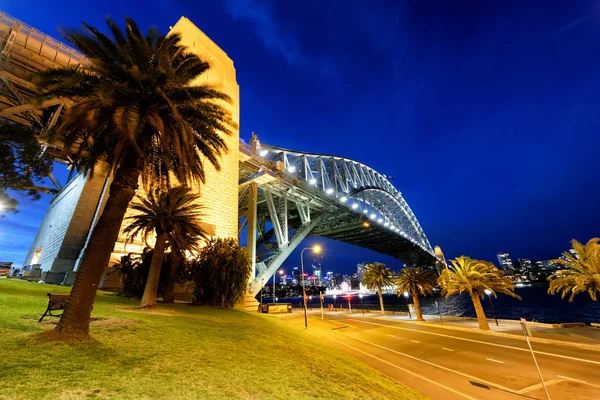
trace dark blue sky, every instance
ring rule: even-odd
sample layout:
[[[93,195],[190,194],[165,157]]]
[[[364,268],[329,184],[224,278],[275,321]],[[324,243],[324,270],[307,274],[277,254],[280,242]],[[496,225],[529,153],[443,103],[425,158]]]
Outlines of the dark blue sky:
[[[599,235],[600,169],[598,165],[600,121],[600,6],[598,1],[312,1],[231,0],[227,1],[60,1],[0,1],[2,10],[55,37],[59,26],[79,26],[81,20],[103,27],[106,14],[120,21],[124,15],[132,16],[144,28],[154,24],[164,32],[185,14],[234,59],[241,92],[241,136],[247,139],[254,130],[263,142],[287,148],[347,156],[395,177],[394,184],[401,190],[433,245],[440,245],[448,258],[464,254],[493,261],[498,250],[510,252],[514,257],[551,258],[568,248],[570,238],[584,241]],[[0,220],[0,258],[21,263],[47,206],[47,200],[22,206],[22,213]],[[361,249],[326,241],[325,268],[348,272],[364,259],[380,259],[397,268],[401,263]]]

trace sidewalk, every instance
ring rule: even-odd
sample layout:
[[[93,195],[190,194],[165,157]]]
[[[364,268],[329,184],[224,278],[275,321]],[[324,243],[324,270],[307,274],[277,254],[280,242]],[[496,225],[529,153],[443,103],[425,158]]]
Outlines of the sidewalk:
[[[587,347],[598,346],[596,350],[600,350],[600,328],[588,327],[552,327],[548,324],[527,323],[533,335],[530,341],[546,342],[557,341],[563,344],[579,347]],[[494,319],[488,319],[488,323],[490,327],[490,331],[480,331],[477,320],[473,318],[467,318],[446,316],[442,316],[443,323],[443,327],[448,329],[469,330],[481,333],[489,333],[525,339],[519,321],[513,320],[498,320],[498,325],[497,327]],[[442,327],[439,315],[424,315],[426,322],[418,322],[413,319],[409,319],[408,315],[400,315],[396,314],[378,318],[384,318],[393,320],[412,321],[416,324],[431,325]]]

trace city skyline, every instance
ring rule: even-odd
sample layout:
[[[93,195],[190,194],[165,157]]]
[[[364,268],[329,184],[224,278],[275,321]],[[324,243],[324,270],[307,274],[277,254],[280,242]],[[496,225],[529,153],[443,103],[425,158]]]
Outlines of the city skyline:
[[[567,250],[572,237],[584,242],[596,235],[600,216],[584,213],[600,201],[600,192],[592,183],[599,180],[593,162],[597,144],[580,147],[592,139],[595,114],[590,97],[600,83],[594,78],[597,62],[588,50],[596,46],[597,14],[592,2],[545,5],[543,21],[530,17],[540,12],[533,4],[500,4],[437,5],[439,13],[433,13],[426,4],[409,4],[403,9],[394,6],[365,4],[352,8],[331,1],[317,14],[314,4],[269,4],[261,2],[227,2],[199,7],[192,4],[168,5],[152,1],[144,8],[107,1],[101,14],[92,6],[67,2],[59,11],[47,3],[33,9],[17,4],[3,4],[4,10],[58,39],[57,27],[79,27],[82,20],[101,27],[104,14],[119,20],[129,14],[144,28],[156,24],[163,33],[183,14],[190,17],[234,59],[242,96],[241,136],[246,139],[256,130],[266,143],[326,153],[344,153],[394,177],[393,182],[411,204],[432,245],[440,245],[449,260],[462,254],[494,262],[498,249],[538,259],[548,259]],[[0,221],[0,258],[21,264],[50,200],[45,195],[43,200],[32,204],[21,197],[21,215],[8,215]],[[397,270],[401,263],[368,251],[324,240],[335,265],[377,258]],[[311,21],[311,30],[290,22],[299,17]],[[321,17],[330,12],[340,15],[333,24]],[[363,99],[362,93],[368,94],[358,113],[355,99]],[[367,22],[382,14],[376,26]],[[373,75],[386,84],[373,84]],[[503,35],[497,35],[496,26],[502,27]],[[529,21],[522,27],[514,21]]]

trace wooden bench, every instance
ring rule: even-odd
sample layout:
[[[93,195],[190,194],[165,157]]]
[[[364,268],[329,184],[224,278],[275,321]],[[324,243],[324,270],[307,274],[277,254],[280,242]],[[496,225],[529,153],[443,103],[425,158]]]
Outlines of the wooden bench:
[[[48,293],[47,295],[49,299],[47,309],[41,317],[38,322],[41,322],[46,315],[49,315],[55,317],[59,317],[63,313],[56,315],[51,312],[59,310],[64,310],[69,300],[70,294],[54,294]]]

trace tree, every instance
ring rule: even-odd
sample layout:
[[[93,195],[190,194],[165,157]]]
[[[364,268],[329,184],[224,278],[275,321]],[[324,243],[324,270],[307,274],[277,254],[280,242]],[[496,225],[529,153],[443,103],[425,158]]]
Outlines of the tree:
[[[37,139],[37,132],[32,128],[22,125],[0,121],[0,209],[6,211],[15,211],[18,203],[15,199],[10,197],[6,191],[11,190],[23,192],[34,200],[40,199],[40,193],[54,192],[54,190],[39,185],[52,171],[53,158],[49,152],[45,152]]]
[[[200,60],[195,54],[187,53],[178,34],[163,36],[153,27],[144,36],[132,19],[126,18],[125,33],[112,20],[106,19],[112,38],[84,22],[82,30],[67,30],[64,37],[85,55],[90,62],[82,68],[51,69],[41,73],[37,84],[45,90],[36,101],[59,98],[73,99],[74,105],[66,109],[61,121],[52,132],[53,137],[62,140],[64,152],[76,157],[86,172],[92,174],[97,163],[106,162],[114,174],[105,208],[94,229],[79,268],[68,305],[57,326],[58,338],[83,339],[88,338],[90,316],[98,285],[108,262],[128,205],[133,198],[140,178],[146,183],[160,175],[165,182],[173,176],[181,184],[190,186],[190,182],[203,182],[205,178],[203,159],[219,170],[219,156],[227,150],[222,134],[230,134],[235,125],[231,120],[231,114],[224,105],[230,100],[228,96],[206,85],[195,85],[199,77],[209,69],[209,64]]]
[[[174,303],[174,287],[176,282],[183,283],[181,271],[184,269],[187,262],[185,255],[186,252],[198,252],[200,249],[200,245],[203,240],[208,241],[209,239],[201,225],[198,225],[197,229],[201,230],[203,233],[185,232],[179,232],[175,235],[170,235],[169,240],[171,260],[168,278],[163,298],[163,303]]]
[[[116,274],[120,276],[121,280],[121,288],[115,293],[118,295],[141,299],[145,288],[154,252],[152,248],[146,247],[141,254],[135,253],[130,253],[121,257],[120,262],[114,265],[111,274]],[[164,293],[170,267],[169,257],[165,257],[161,270],[159,287],[158,291],[159,295]]]
[[[419,295],[427,296],[432,294],[436,278],[432,271],[428,271],[422,268],[406,267],[401,269],[394,282],[397,287],[397,292],[398,296],[402,296],[404,292],[408,292],[412,296],[416,311],[417,321],[424,321],[419,300]]]
[[[466,293],[471,297],[476,313],[480,329],[485,330],[490,330],[481,302],[481,298],[485,297],[485,290],[489,290],[494,297],[498,297],[496,293],[502,293],[520,299],[521,297],[514,293],[514,286],[510,278],[505,276],[503,272],[496,268],[493,263],[481,260],[472,259],[466,256],[462,256],[450,261],[452,262],[447,268],[443,270],[441,275],[438,279],[438,283],[442,288],[442,294],[447,298],[453,295]]]
[[[154,234],[156,236],[153,255],[147,281],[140,305],[140,307],[155,307],[157,302],[158,285],[167,242],[178,243],[177,249],[179,250],[187,237],[197,237],[208,238],[202,226],[200,220],[202,207],[197,203],[198,195],[192,193],[190,188],[180,186],[164,191],[160,188],[156,188],[148,192],[145,197],[138,196],[138,201],[132,203],[130,207],[136,214],[125,219],[131,221],[124,229],[129,241],[140,235],[147,242],[149,236]]]
[[[549,277],[550,285],[547,293],[554,295],[560,293],[563,300],[569,294],[569,302],[573,302],[574,298],[577,294],[587,292],[591,299],[597,301],[597,295],[600,290],[600,249],[599,238],[592,238],[584,245],[576,240],[572,239],[572,247],[576,255],[566,252],[563,253],[563,257],[553,261],[566,267],[566,269],[558,271]]]
[[[380,304],[382,315],[385,315],[385,311],[383,302],[382,291],[382,287],[391,285],[393,282],[392,278],[393,272],[391,269],[386,267],[385,264],[379,263],[372,263],[367,266],[363,275],[363,284],[368,288],[377,288]]]
[[[211,305],[230,308],[242,300],[251,272],[251,264],[249,252],[246,248],[239,245],[236,239],[230,238],[213,238],[200,252],[196,260],[192,261],[189,266],[189,280],[193,282],[194,303]]]

